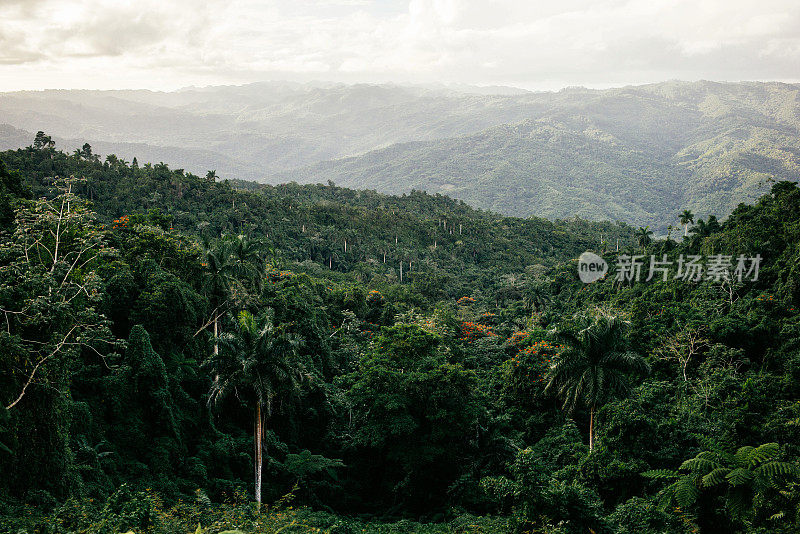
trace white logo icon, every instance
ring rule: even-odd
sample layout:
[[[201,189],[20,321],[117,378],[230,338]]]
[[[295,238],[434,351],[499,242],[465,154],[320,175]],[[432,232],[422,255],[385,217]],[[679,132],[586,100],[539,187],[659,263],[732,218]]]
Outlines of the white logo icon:
[[[587,251],[580,255],[578,262],[578,273],[581,281],[588,284],[596,281],[604,277],[608,270],[608,265],[603,258],[593,253]]]

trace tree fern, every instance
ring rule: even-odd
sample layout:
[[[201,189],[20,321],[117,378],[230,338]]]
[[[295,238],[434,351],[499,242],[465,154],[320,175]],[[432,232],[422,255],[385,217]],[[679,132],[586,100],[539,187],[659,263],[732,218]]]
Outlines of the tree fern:
[[[674,490],[675,500],[680,506],[685,507],[693,505],[699,495],[700,491],[694,477],[684,477],[676,481]]]
[[[767,443],[756,448],[748,447],[744,447],[737,451],[737,459],[742,451],[747,450],[747,461],[750,467],[753,467],[771,460],[777,456],[779,452],[779,445],[776,443]]]
[[[707,456],[703,457],[704,452],[703,453],[682,463],[680,467],[681,470],[689,471],[695,473],[706,473],[721,466],[717,461],[713,460]]]
[[[725,478],[727,479],[731,486],[735,487],[744,485],[749,483],[753,478],[753,472],[743,468],[737,468],[732,470],[727,474]]]
[[[702,483],[703,487],[709,487],[718,485],[726,481],[726,476],[730,471],[730,469],[722,467],[719,467],[714,469],[706,475],[702,477]]]
[[[798,468],[793,464],[788,462],[772,461],[758,467],[753,471],[758,475],[767,477],[771,479],[781,476],[790,476],[798,474]]]
[[[661,491],[659,499],[661,509],[668,509],[670,505],[676,504],[682,507],[687,507],[695,503],[702,490],[718,488],[724,491],[725,506],[733,519],[743,523],[750,522],[757,513],[766,507],[775,510],[777,501],[786,501],[786,478],[798,476],[798,467],[792,463],[777,460],[781,450],[777,443],[767,443],[759,446],[743,446],[734,453],[719,451],[704,451],[683,462],[678,471],[665,469],[653,470],[642,473],[647,478],[664,480],[677,479]],[[769,516],[772,521],[779,521],[787,515],[783,509]]]

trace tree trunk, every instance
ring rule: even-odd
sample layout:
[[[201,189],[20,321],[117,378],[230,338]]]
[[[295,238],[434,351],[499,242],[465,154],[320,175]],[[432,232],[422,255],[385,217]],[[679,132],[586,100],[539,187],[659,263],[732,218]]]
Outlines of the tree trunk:
[[[263,460],[262,451],[263,425],[261,413],[261,407],[260,403],[257,403],[255,419],[255,427],[254,431],[255,435],[255,454],[254,458],[255,470],[255,497],[257,505],[257,510],[260,511],[261,503],[262,475],[262,470]]]
[[[593,404],[590,409],[589,435],[589,447],[590,453],[593,449],[594,445],[594,417],[595,407]]]
[[[218,355],[219,350],[218,337],[218,323],[219,315],[214,311],[215,315],[213,324],[214,346],[214,356]]]
[[[688,235],[688,224],[685,224],[684,227],[684,237],[687,237]]]

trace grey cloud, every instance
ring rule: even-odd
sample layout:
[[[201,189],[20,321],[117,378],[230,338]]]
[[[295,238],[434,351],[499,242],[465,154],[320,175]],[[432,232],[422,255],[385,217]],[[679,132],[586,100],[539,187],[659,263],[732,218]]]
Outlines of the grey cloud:
[[[550,84],[599,85],[653,81],[675,78],[742,79],[797,79],[800,74],[800,6],[792,0],[776,0],[758,5],[748,0],[666,0],[660,3],[625,0],[549,0],[538,2],[511,0],[316,0],[214,0],[207,2],[144,0],[129,4],[100,0],[42,0],[37,3],[15,0],[0,0],[0,73],[3,79],[30,80],[29,84],[41,83],[42,74],[12,68],[46,63],[55,80],[85,80],[85,74],[99,68],[139,86],[155,78],[173,86],[212,83],[234,83],[282,76],[292,78],[322,78],[347,81],[434,81],[537,86]]]

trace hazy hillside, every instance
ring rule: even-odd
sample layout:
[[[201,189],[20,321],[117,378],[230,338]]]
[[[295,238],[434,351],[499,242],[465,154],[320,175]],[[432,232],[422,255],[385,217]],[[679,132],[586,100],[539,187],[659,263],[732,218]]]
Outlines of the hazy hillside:
[[[690,208],[702,216],[713,214],[724,217],[740,202],[752,201],[768,189],[770,179],[796,179],[800,174],[800,139],[798,135],[800,108],[798,86],[782,84],[668,83],[603,91],[571,90],[545,95],[530,95],[523,98],[547,100],[542,112],[527,120],[459,138],[397,145],[358,157],[323,163],[273,177],[274,181],[292,180],[314,182],[329,179],[350,187],[368,187],[394,193],[414,188],[445,193],[481,207],[521,216],[534,215],[555,218],[576,215],[599,219],[611,218],[664,229],[682,208]]]
[[[349,187],[399,193],[414,189],[443,193],[484,208],[511,215],[562,218],[577,215],[588,218],[621,220],[663,231],[681,209],[690,208],[700,216],[726,216],[738,203],[751,201],[767,191],[771,179],[796,179],[800,174],[800,85],[773,83],[669,82],[599,91],[576,88],[547,93],[529,93],[501,87],[484,89],[467,87],[266,83],[235,87],[215,87],[164,93],[145,91],[49,91],[0,94],[0,148],[14,148],[29,144],[34,131],[43,130],[55,137],[58,147],[71,150],[89,141],[97,154],[114,153],[127,160],[161,161],[201,175],[214,168],[219,176],[273,183],[292,181],[316,183],[330,180]]]
[[[523,119],[531,113],[530,103],[516,97],[472,94],[459,89],[364,85],[303,85],[283,83],[265,83],[236,87],[217,87],[165,93],[146,91],[44,91],[0,94],[0,122],[34,133],[39,130],[63,139],[68,149],[89,142],[129,160],[145,149],[151,156],[142,159],[166,162],[199,173],[212,168],[225,177],[262,180],[274,172],[336,158],[358,154],[394,143],[415,140],[434,140],[477,132],[492,126]],[[0,140],[3,148],[18,148],[17,144]],[[496,88],[498,92],[510,92],[504,88]]]

